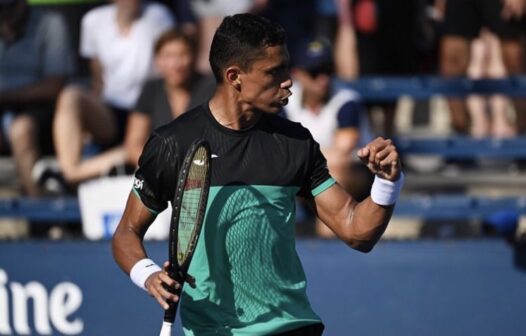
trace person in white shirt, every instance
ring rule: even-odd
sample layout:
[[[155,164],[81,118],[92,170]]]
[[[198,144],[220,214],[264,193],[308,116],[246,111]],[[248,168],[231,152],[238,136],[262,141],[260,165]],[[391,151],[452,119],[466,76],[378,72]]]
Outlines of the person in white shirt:
[[[91,72],[91,91],[77,86],[70,86],[63,90],[59,98],[53,126],[54,143],[59,165],[64,178],[68,185],[75,185],[85,180],[105,173],[113,167],[124,163],[124,150],[122,145],[128,112],[135,104],[143,84],[153,73],[153,45],[160,34],[172,26],[174,22],[169,10],[161,4],[143,2],[139,0],[113,0],[111,4],[100,6],[88,12],[82,19],[80,51],[82,56],[89,59]],[[82,153],[86,132],[94,143],[107,150],[95,156],[83,160]]]
[[[51,127],[55,102],[68,78],[74,71],[73,54],[66,25],[61,16],[50,11],[30,6],[26,0],[0,0],[0,153],[5,154],[10,153],[15,162],[22,193],[30,197],[40,197],[43,191],[33,180],[31,175],[35,164],[44,155],[48,155],[52,152]]]
[[[358,146],[367,142],[372,138],[365,108],[357,92],[349,89],[334,90],[332,84],[331,77],[334,73],[334,66],[332,45],[324,39],[319,38],[308,41],[300,51],[292,71],[294,84],[291,90],[293,94],[289,99],[289,104],[284,108],[283,115],[291,121],[299,122],[310,131],[313,137],[320,145],[321,150],[326,158],[330,174],[346,189],[352,189],[352,182],[357,178],[351,174],[352,158],[352,153]],[[333,234],[320,222],[316,227],[319,235],[332,238]]]

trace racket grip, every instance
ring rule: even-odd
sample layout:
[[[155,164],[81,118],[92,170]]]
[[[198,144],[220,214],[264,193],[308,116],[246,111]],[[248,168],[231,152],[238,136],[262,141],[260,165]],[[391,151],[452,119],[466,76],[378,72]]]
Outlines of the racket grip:
[[[168,304],[169,304],[169,308],[164,312],[164,322],[167,322],[172,324],[175,320],[177,311],[178,303],[179,302],[175,302],[169,301]],[[167,291],[178,296],[180,301],[180,299],[182,291],[182,287],[183,281],[179,280],[179,281],[181,285],[178,289],[174,289],[166,286],[164,286]],[[173,272],[170,272],[169,275],[172,279],[178,279]]]
[[[162,336],[171,336],[172,327],[172,323],[170,322],[165,322],[167,321],[163,322],[161,330],[159,335]]]
[[[177,309],[177,303],[171,302],[169,303],[170,307],[164,312],[164,322],[172,324],[175,320]]]
[[[184,281],[185,275],[181,272],[176,272],[170,271],[168,275],[173,279],[175,279],[179,282],[180,286],[178,289],[176,289],[166,286],[164,286],[167,291],[178,296],[180,301],[182,292],[182,288]],[[173,324],[175,320],[179,301],[176,302],[168,301],[169,307],[164,313],[164,322],[168,322]]]

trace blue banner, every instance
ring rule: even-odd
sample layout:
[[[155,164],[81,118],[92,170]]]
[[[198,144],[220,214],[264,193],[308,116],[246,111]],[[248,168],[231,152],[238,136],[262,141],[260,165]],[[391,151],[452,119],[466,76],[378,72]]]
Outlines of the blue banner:
[[[336,241],[300,240],[296,245],[307,274],[309,296],[314,309],[322,318],[326,326],[325,336],[363,335],[523,335],[523,316],[526,309],[526,272],[514,268],[512,247],[500,240],[476,241],[381,242],[370,254],[361,254]],[[162,311],[155,301],[134,285],[113,261],[109,241],[94,242],[80,241],[52,242],[44,241],[34,242],[0,242],[0,335],[157,335],[162,319]],[[151,257],[159,263],[163,262],[167,253],[167,242],[149,242],[146,247]],[[173,335],[181,335],[179,325]]]

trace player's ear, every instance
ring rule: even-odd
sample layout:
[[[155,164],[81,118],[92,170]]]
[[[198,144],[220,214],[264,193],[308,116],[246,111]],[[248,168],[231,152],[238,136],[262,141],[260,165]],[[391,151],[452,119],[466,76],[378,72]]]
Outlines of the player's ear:
[[[237,90],[239,91],[241,87],[241,81],[240,77],[241,69],[236,66],[232,66],[227,68],[225,72],[226,82],[232,86]]]

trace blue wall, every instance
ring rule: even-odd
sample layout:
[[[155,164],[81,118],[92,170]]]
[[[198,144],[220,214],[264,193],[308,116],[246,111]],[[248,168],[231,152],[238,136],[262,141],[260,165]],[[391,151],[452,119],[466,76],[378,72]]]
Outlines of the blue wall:
[[[303,261],[309,282],[309,290],[312,304],[326,324],[326,335],[524,335],[523,324],[526,307],[526,273],[513,268],[512,248],[501,240],[467,241],[381,242],[372,253],[365,255],[352,251],[339,242],[308,240],[298,242],[298,250]],[[44,285],[49,296],[60,283],[70,282],[79,287],[83,295],[82,305],[67,316],[68,322],[83,321],[82,335],[155,335],[159,328],[162,314],[156,303],[143,292],[135,287],[113,262],[109,242],[4,242],[0,243],[0,267],[7,279],[0,279],[0,310],[4,301],[9,305],[9,321],[0,321],[0,328],[6,325],[14,331],[12,283],[27,284],[32,281],[38,281]],[[165,243],[148,243],[147,247],[152,257],[160,263],[164,260],[167,248]],[[35,325],[30,303],[29,308],[29,326],[34,333]],[[55,334],[60,334],[50,319],[49,323]],[[0,319],[6,314],[0,311]]]

